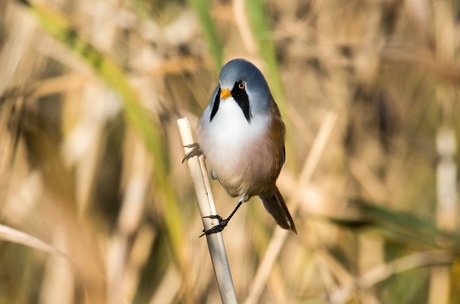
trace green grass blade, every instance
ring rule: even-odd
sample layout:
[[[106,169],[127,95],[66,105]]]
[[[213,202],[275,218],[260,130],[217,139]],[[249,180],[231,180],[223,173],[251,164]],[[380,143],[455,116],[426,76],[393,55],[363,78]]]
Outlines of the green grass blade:
[[[190,5],[196,12],[201,23],[202,28],[205,36],[208,42],[209,47],[217,69],[218,71],[223,64],[222,53],[222,44],[217,34],[214,23],[211,17],[210,10],[210,6],[208,1],[198,0],[187,0]]]
[[[105,82],[119,93],[122,99],[123,111],[127,124],[137,132],[154,160],[154,178],[157,189],[162,190],[157,192],[158,201],[162,203],[168,235],[174,251],[176,259],[181,267],[186,268],[183,246],[182,223],[174,192],[168,179],[167,157],[163,148],[163,140],[160,134],[161,127],[142,105],[138,95],[129,84],[126,76],[115,62],[78,36],[64,17],[43,7],[32,5],[27,2],[23,2],[36,17],[43,29],[73,52],[82,58]]]

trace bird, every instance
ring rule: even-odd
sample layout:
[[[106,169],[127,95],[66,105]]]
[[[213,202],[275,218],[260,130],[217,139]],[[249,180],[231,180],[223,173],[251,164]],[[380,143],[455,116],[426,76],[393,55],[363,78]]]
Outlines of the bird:
[[[262,201],[265,208],[272,216],[280,227],[297,233],[296,227],[282,195],[277,187],[276,182],[285,161],[285,137],[286,129],[279,109],[274,100],[267,82],[262,73],[253,63],[241,58],[229,60],[222,68],[219,77],[219,82],[213,93],[209,104],[205,109],[197,124],[197,143],[187,146],[193,149],[185,155],[183,162],[195,156],[203,155],[211,168],[211,177],[218,180],[230,197],[238,197],[238,204],[226,219],[218,215],[208,215],[203,218],[217,219],[219,223],[207,230],[203,229],[203,234],[199,237],[223,231],[240,206],[254,196],[258,196]]]

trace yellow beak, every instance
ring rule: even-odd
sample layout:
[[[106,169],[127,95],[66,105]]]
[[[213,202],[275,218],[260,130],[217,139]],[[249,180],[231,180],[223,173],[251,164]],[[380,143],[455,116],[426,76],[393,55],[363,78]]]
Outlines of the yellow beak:
[[[222,100],[227,98],[230,97],[231,97],[231,91],[228,89],[225,88],[221,89],[220,95],[220,99]]]

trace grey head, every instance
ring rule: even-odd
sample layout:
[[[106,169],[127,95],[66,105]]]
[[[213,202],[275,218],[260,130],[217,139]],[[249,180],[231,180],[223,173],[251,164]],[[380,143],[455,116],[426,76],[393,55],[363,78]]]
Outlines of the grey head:
[[[249,124],[253,116],[259,114],[268,112],[272,98],[267,82],[259,69],[253,64],[246,60],[238,58],[230,61],[223,66],[220,73],[219,84],[214,93],[211,102],[212,111],[210,119],[215,115],[219,107],[220,99],[220,93],[223,88],[231,91],[232,96],[241,108]],[[244,83],[244,88],[239,87],[240,83]]]

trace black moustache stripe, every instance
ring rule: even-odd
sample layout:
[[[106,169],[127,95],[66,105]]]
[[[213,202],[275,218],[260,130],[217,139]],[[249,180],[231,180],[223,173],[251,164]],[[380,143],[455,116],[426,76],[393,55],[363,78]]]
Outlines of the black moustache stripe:
[[[249,97],[248,96],[245,89],[240,89],[238,86],[238,81],[234,86],[231,92],[232,96],[238,105],[241,109],[245,117],[249,124],[251,122],[252,116],[250,109]],[[220,103],[220,98],[221,88],[219,88],[216,94],[211,113],[210,117],[210,121],[213,121],[212,120],[217,113]]]
[[[240,89],[238,86],[238,81],[234,86],[231,92],[233,98],[234,98],[238,105],[241,109],[245,117],[249,124],[251,121],[252,115],[251,115],[249,99],[245,89]]]
[[[219,88],[215,97],[215,99],[213,105],[213,106],[210,117],[210,121],[212,121],[212,120],[216,114],[218,110],[220,102],[220,97],[221,89]]]

